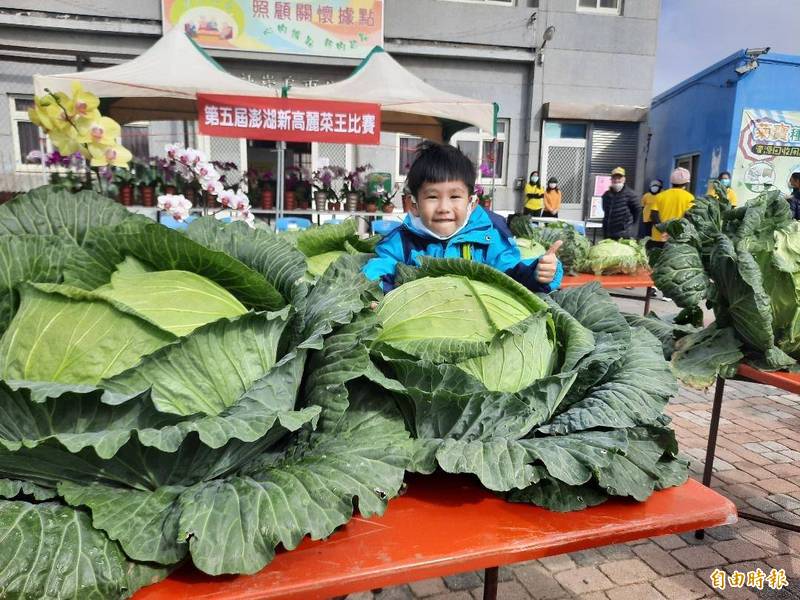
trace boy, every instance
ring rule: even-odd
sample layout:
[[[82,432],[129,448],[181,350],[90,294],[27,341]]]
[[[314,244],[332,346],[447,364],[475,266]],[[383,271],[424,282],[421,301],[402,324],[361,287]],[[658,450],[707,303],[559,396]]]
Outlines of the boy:
[[[489,265],[505,273],[534,292],[549,292],[559,288],[564,268],[555,256],[562,242],[556,242],[541,258],[521,260],[520,253],[504,220],[496,214],[486,211],[472,199],[475,181],[475,168],[469,159],[454,146],[426,143],[421,145],[416,159],[408,172],[406,184],[413,198],[410,213],[402,224],[387,235],[375,248],[377,257],[370,260],[362,270],[370,280],[380,280],[382,289],[387,292],[394,287],[395,270],[398,263],[417,265],[419,256],[446,258],[464,258]]]

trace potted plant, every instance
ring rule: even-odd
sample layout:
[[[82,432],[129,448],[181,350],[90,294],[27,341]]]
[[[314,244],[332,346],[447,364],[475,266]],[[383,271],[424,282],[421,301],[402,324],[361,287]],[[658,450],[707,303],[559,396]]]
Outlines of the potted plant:
[[[117,198],[119,202],[125,206],[129,206],[133,204],[133,182],[135,175],[130,169],[119,167],[112,167],[113,171],[113,177],[112,182],[117,190]]]
[[[140,161],[136,163],[136,177],[140,192],[140,196],[141,204],[146,207],[151,207],[155,205],[155,188],[160,184],[160,179],[156,162],[156,159],[151,159],[147,161]]]
[[[361,204],[366,183],[365,173],[373,167],[369,163],[358,167],[354,170],[346,173],[343,177],[342,197],[347,199],[346,205],[346,209],[351,212],[359,210]],[[372,209],[366,201],[364,208],[369,212],[374,212],[378,209],[376,203]]]
[[[160,182],[163,187],[163,193],[175,195],[178,189],[179,179],[173,164],[172,162],[164,158],[159,157],[155,159],[156,163],[156,169]]]
[[[284,181],[284,210],[296,210],[297,204],[295,192],[296,192],[300,179],[298,174],[299,168],[295,167],[290,167],[286,169],[286,173]]]
[[[481,184],[475,184],[475,194],[481,206],[487,210],[491,210],[492,204],[492,196],[491,192],[487,191]]]
[[[344,175],[344,170],[339,167],[331,166],[327,166],[314,172],[312,178],[312,184],[315,190],[314,195],[317,210],[337,210],[339,207],[339,198],[332,186],[334,180]]]

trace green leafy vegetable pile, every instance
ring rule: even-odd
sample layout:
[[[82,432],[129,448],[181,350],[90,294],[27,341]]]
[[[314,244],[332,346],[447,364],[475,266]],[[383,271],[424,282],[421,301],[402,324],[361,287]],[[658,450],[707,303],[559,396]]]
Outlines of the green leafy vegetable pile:
[[[590,272],[596,275],[625,274],[632,274],[640,271],[648,266],[648,261],[644,246],[640,241],[629,239],[613,240],[607,239],[591,247],[584,261],[578,268],[583,272]]]
[[[714,196],[698,198],[683,219],[668,222],[663,226],[670,238],[663,251],[654,256],[653,277],[657,286],[679,306],[693,310],[703,302],[714,311],[715,321],[709,328],[686,337],[676,344],[672,362],[678,376],[689,384],[709,386],[718,374],[731,375],[745,355],[759,367],[769,369],[795,368],[800,354],[800,224],[793,220],[787,203],[779,191],[771,191],[751,200],[744,206],[735,208]]]
[[[299,400],[307,361],[323,348],[326,334],[349,323],[373,295],[372,285],[359,274],[360,261],[348,255],[327,269],[312,287],[305,281],[306,257],[276,235],[238,223],[225,226],[212,218],[194,221],[186,234],[165,228],[91,192],[74,194],[43,187],[0,207],[0,523],[0,594],[4,597],[123,597],[162,577],[177,563],[188,559],[207,574],[256,572],[271,560],[278,545],[292,550],[304,536],[325,537],[351,518],[355,500],[362,515],[381,513],[400,487],[410,454],[408,438],[398,411],[354,394],[347,414],[322,421],[319,406]]]
[[[497,270],[467,261],[423,259],[420,268],[399,266],[397,288],[385,296],[360,271],[373,241],[359,242],[352,223],[283,236],[237,223],[225,225],[211,218],[194,221],[184,233],[167,229],[90,192],[74,194],[42,187],[0,207],[0,541],[0,589],[5,597],[126,597],[188,560],[207,574],[253,573],[270,563],[279,545],[290,551],[306,536],[322,539],[349,520],[356,509],[365,517],[381,513],[400,489],[405,471],[469,473],[511,501],[528,502],[560,511],[581,509],[618,495],[644,501],[654,490],[683,483],[688,473],[663,409],[678,387],[662,354],[668,350],[663,325],[626,320],[597,284],[538,297]],[[552,230],[579,239],[573,229]]]
[[[558,255],[566,274],[574,274],[580,271],[591,248],[591,242],[570,224],[562,223],[563,227],[539,227],[532,225],[528,217],[522,216],[516,216],[511,219],[510,228],[516,239],[524,258],[535,258],[542,255],[553,243],[560,240],[564,242]],[[536,244],[531,252],[527,252],[525,248],[529,243],[524,240],[529,240],[531,244]],[[543,248],[541,252],[537,252],[539,247]]]

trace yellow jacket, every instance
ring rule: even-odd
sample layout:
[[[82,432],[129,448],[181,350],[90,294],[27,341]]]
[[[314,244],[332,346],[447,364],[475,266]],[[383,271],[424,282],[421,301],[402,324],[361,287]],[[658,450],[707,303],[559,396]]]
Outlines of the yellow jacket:
[[[732,207],[737,207],[737,197],[734,191],[730,186],[726,190],[727,198]],[[709,183],[707,195],[715,196],[714,181]]]
[[[673,219],[680,219],[693,204],[694,196],[689,192],[680,188],[672,188],[662,191],[655,196],[655,201],[651,206],[651,212],[656,210],[659,214],[660,224]],[[651,236],[654,241],[664,241],[665,234],[661,232],[654,226],[652,230]]]
[[[541,210],[544,206],[544,190],[539,184],[533,184],[529,182],[525,187],[524,191],[525,199],[525,208],[532,210]]]

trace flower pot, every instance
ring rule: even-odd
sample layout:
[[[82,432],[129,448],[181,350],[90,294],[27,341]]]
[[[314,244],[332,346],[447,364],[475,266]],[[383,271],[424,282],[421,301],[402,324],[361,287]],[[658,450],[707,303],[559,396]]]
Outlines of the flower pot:
[[[155,190],[153,186],[144,186],[140,188],[141,194],[140,198],[142,206],[149,207],[154,206],[154,202]]]
[[[172,185],[168,185],[166,186],[165,187],[165,194],[169,194],[172,195],[176,194],[177,190],[176,186]]]
[[[118,194],[118,200],[122,205],[127,206],[131,206],[133,202],[133,186],[129,184],[120,186]]]
[[[196,194],[194,188],[188,187],[184,190],[183,194],[187,200],[188,200],[194,204],[195,198],[196,200]]]
[[[297,206],[295,195],[294,191],[286,191],[284,197],[284,210],[296,210]]]
[[[361,198],[360,194],[356,192],[349,192],[347,195],[346,206],[346,210],[350,212],[354,212],[360,210],[360,206]]]
[[[298,209],[302,210],[306,210],[310,209],[310,203],[308,199],[309,198],[304,197],[298,200],[297,201],[297,205]]]
[[[323,190],[319,190],[314,192],[314,199],[315,205],[317,210],[326,210],[324,209],[332,210],[328,207],[333,201],[328,201],[328,193]]]
[[[332,211],[336,211],[340,210],[340,205],[338,201],[336,200],[331,199],[327,201],[327,210]]]
[[[386,202],[382,207],[383,212],[388,214],[393,212],[395,207],[393,203],[389,202]]]
[[[372,201],[368,201],[364,203],[364,208],[366,212],[377,212],[377,206],[376,202]]]
[[[274,194],[272,190],[267,189],[262,191],[260,197],[260,205],[262,209],[266,210],[270,210],[274,208]]]

